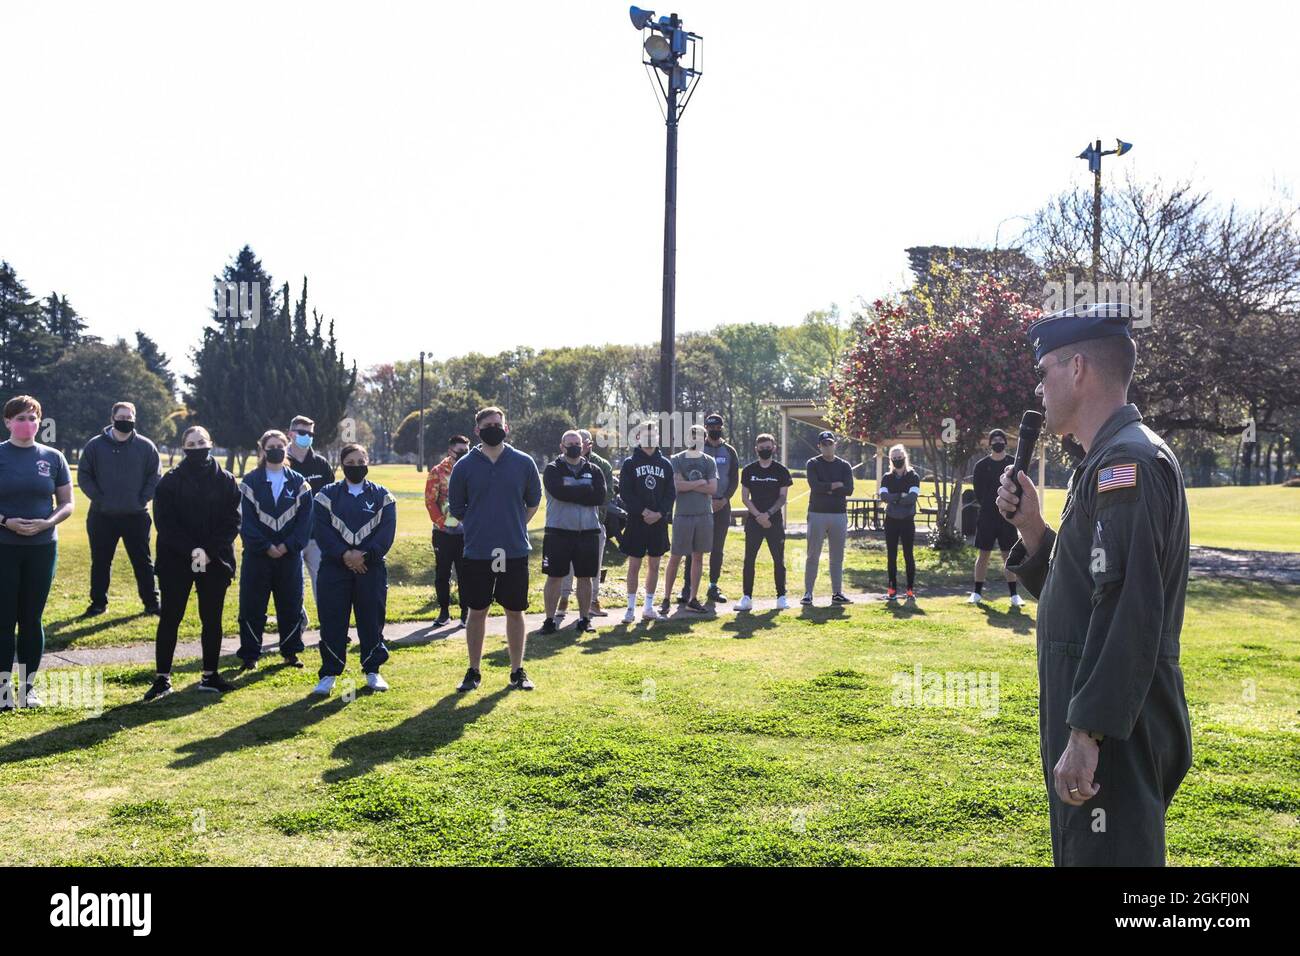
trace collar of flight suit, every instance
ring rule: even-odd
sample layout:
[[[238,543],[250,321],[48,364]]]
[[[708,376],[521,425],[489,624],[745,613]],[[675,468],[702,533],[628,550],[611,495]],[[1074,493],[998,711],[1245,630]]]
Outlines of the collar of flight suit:
[[[1105,449],[1109,441],[1124,427],[1134,422],[1142,422],[1142,417],[1136,405],[1127,403],[1118,409],[1102,424],[1094,438],[1092,444],[1084,458],[1077,467],[1080,472],[1095,464],[1097,459]]]

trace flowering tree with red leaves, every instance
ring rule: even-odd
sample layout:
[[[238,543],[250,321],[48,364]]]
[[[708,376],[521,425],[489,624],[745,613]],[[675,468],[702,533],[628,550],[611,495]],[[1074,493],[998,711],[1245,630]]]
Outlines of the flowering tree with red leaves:
[[[1041,313],[1025,303],[1001,281],[985,276],[978,281],[972,307],[949,319],[914,314],[903,301],[876,301],[842,359],[830,388],[830,418],[848,436],[869,441],[895,435],[912,428],[920,432],[929,461],[941,463],[934,476],[936,496],[948,518],[939,524],[938,545],[960,543],[957,527],[962,479],[990,428],[1015,426],[1023,409],[1038,407],[1033,359],[1024,331]]]

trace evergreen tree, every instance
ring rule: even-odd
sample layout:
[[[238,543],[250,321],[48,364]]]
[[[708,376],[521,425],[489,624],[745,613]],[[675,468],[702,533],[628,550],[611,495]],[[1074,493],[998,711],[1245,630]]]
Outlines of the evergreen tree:
[[[48,331],[42,319],[42,311],[8,262],[0,260],[0,394],[8,396],[21,391],[31,376],[58,358],[62,350],[60,340]]]
[[[143,332],[136,330],[137,350],[148,369],[162,380],[170,393],[175,394],[176,388],[176,380],[175,375],[170,368],[170,358],[162,352],[156,342]]]

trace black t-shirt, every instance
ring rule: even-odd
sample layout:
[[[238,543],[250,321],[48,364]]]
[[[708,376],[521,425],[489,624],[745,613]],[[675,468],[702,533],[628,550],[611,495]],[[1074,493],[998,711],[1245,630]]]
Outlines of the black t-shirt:
[[[973,476],[973,485],[977,501],[980,506],[981,518],[999,514],[996,505],[997,492],[1000,486],[1000,479],[1007,466],[1013,464],[1014,457],[1007,453],[1001,461],[995,461],[990,455],[982,459],[975,465]]]
[[[760,511],[769,511],[774,507],[780,497],[780,488],[792,486],[792,478],[789,470],[778,462],[773,461],[765,468],[758,460],[745,466],[741,473],[740,483],[749,490],[753,506]]]

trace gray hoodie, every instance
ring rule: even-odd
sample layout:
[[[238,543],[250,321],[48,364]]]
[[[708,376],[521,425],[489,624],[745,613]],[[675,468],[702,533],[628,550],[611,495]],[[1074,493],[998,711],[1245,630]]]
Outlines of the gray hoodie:
[[[111,434],[113,430],[110,426],[87,443],[78,462],[77,475],[78,486],[91,502],[90,509],[99,514],[129,514],[142,512],[153,498],[160,476],[160,459],[156,446],[144,436],[134,433],[124,441],[118,441]]]

